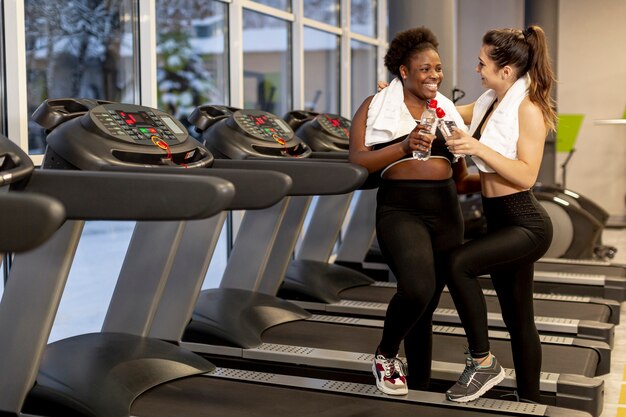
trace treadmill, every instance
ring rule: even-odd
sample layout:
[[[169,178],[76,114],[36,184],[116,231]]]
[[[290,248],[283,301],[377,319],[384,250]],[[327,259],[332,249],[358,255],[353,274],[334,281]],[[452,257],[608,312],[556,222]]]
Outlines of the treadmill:
[[[626,266],[605,261],[553,258],[543,258],[535,263],[534,289],[536,293],[581,297],[588,300],[613,300],[619,303],[626,300]],[[335,263],[359,270],[375,277],[388,276],[388,269],[379,251],[375,249],[375,223],[371,212],[375,204],[375,190],[364,190],[359,196],[336,257]],[[552,207],[561,219],[569,219],[568,211],[576,211],[580,214],[581,210],[568,206],[564,200],[551,198],[550,200],[541,200],[542,205]],[[489,281],[480,279],[489,287]]]
[[[264,416],[290,414],[338,416],[354,415],[377,416],[390,411],[402,416],[421,414],[436,416],[584,416],[588,413],[542,405],[482,399],[467,405],[447,402],[442,394],[413,391],[403,398],[392,398],[380,393],[373,386],[215,367],[209,362],[174,344],[130,332],[104,332],[73,337],[45,346],[80,233],[82,220],[65,223],[50,242],[16,259],[0,308],[0,368],[3,381],[13,381],[0,392],[0,412],[11,415],[80,416],[212,416],[235,415]],[[210,157],[208,152],[182,133],[182,125],[170,116],[145,106],[93,103],[72,99],[65,103],[45,102],[46,112],[59,111],[63,120],[49,135],[45,160],[58,166],[79,168],[83,162],[101,170],[121,154],[123,159],[115,161],[126,170],[141,164],[146,173],[41,170],[31,177],[26,190],[54,195],[65,207],[68,219],[152,220],[153,240],[144,246],[146,268],[138,281],[160,283],[147,294],[140,290],[132,294],[133,309],[128,309],[126,319],[134,324],[143,320],[149,329],[150,317],[137,317],[152,309],[166,284],[163,280],[176,262],[173,257],[179,244],[168,240],[167,231],[195,224],[173,220],[206,218],[231,203],[236,207],[250,201],[248,197],[236,194],[230,182],[213,177],[212,170],[189,170],[162,166],[158,163],[182,165],[179,161],[200,153],[202,158],[188,162],[206,166],[201,160]],[[251,170],[239,180],[257,178],[261,203],[252,203],[258,207],[276,200],[289,188],[290,181],[281,174]],[[145,121],[131,130],[154,129],[159,137],[175,134],[167,145],[171,153],[153,153],[145,138],[124,136],[115,127],[138,123],[141,116]],[[68,106],[79,108],[82,115],[67,111]],[[161,256],[163,247],[170,248],[168,256]],[[134,262],[139,255],[129,250]],[[167,245],[154,245],[163,238]],[[11,346],[17,339],[20,347]],[[139,227],[143,234],[149,228]]]
[[[344,218],[347,212],[351,195],[319,197],[311,218],[310,224],[293,261],[289,265],[278,295],[283,298],[299,301],[299,305],[311,310],[323,311],[347,315],[384,317],[388,301],[395,292],[395,284],[375,281],[364,274],[340,265],[329,265],[329,260],[339,236]],[[598,376],[610,370],[610,350],[614,336],[614,324],[619,323],[620,304],[613,300],[581,300],[574,297],[537,295],[535,302],[536,322],[540,333],[559,334],[604,342],[594,347],[605,354],[604,365],[598,369]],[[336,115],[299,111],[292,111],[285,116],[286,121],[295,129],[295,133],[316,152],[336,152],[344,156],[348,145],[349,120]],[[443,293],[439,307],[434,316],[435,322],[457,325],[461,324],[449,293]],[[485,290],[485,297],[490,313],[490,327],[505,328],[496,294],[494,290]],[[284,233],[297,233],[297,224],[284,225]],[[583,345],[590,346],[587,341],[582,341]]]
[[[59,201],[50,197],[30,192],[20,192],[35,168],[28,156],[14,143],[0,133],[0,214],[0,253],[11,254],[31,250],[40,245],[50,238],[62,224],[65,219],[65,210]]]
[[[254,369],[273,369],[283,372],[332,377],[371,383],[371,360],[382,329],[376,325],[366,326],[351,319],[314,315],[275,297],[278,283],[273,278],[283,276],[295,243],[280,233],[260,235],[257,231],[258,225],[276,223],[277,213],[261,210],[249,226],[245,217],[219,288],[202,291],[200,295],[173,295],[159,306],[163,318],[173,317],[180,305],[196,304],[190,323],[184,318],[177,323],[155,320],[152,328],[159,329],[159,337],[169,340],[182,340],[183,346],[210,356],[211,360]],[[554,368],[543,374],[542,387],[548,402],[589,411],[597,416],[602,408],[603,381],[593,377],[599,356],[596,350],[545,345],[546,365]],[[258,126],[282,126],[275,115],[255,110],[238,110],[226,117],[219,116],[202,135],[214,155],[252,155],[260,149],[268,155],[278,155],[285,150],[285,145],[271,139],[260,139]],[[463,367],[461,363],[464,339],[454,335],[438,336],[434,369],[435,378],[447,386],[457,379]],[[311,194],[327,193],[337,176],[328,175],[336,166],[347,165],[324,162],[320,171],[301,176],[296,172],[290,173],[294,182],[308,181],[306,198],[291,198],[284,218],[301,217],[301,206],[307,204]],[[500,360],[511,362],[508,343],[494,340]],[[186,275],[192,280],[203,280],[204,276],[181,269],[176,272],[176,280]],[[505,393],[515,386],[514,374],[509,370],[508,377],[502,385]],[[262,161],[252,157],[237,163],[253,168]],[[563,364],[559,371],[554,362],[565,357],[575,359]],[[189,118],[197,127],[198,120],[207,125],[204,115]],[[301,146],[295,136],[286,141],[293,144],[287,150]],[[275,165],[291,164],[287,157]],[[574,365],[576,375],[563,368]],[[202,262],[198,258],[188,265]]]
[[[541,278],[535,280],[536,291],[568,294],[597,296],[620,301],[626,300],[626,266],[606,260],[614,254],[615,248],[601,244],[601,239],[608,214],[599,207],[575,192],[539,184],[533,188],[534,193],[551,218],[555,231],[555,236],[550,247],[544,256],[535,263],[535,274]],[[476,213],[478,219],[482,217],[482,204],[479,197],[475,197],[464,203],[472,206]],[[474,220],[480,224],[482,220]]]

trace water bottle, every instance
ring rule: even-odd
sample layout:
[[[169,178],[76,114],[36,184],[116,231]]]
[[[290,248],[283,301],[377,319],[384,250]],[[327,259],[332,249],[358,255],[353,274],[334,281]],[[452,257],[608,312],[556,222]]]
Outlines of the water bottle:
[[[430,99],[428,103],[427,107],[421,116],[418,127],[419,131],[428,134],[435,134],[437,127],[437,114],[436,116],[437,101],[434,99]],[[413,158],[424,161],[429,159],[431,154],[431,147],[426,151],[421,151],[413,150]]]
[[[436,110],[436,116],[440,119],[438,125],[441,132],[443,136],[446,141],[450,139],[453,134],[452,128],[457,127],[456,123],[452,120],[444,120],[446,113],[442,108],[438,107]],[[457,162],[460,158],[465,156],[460,154],[453,154],[454,158],[453,163]]]

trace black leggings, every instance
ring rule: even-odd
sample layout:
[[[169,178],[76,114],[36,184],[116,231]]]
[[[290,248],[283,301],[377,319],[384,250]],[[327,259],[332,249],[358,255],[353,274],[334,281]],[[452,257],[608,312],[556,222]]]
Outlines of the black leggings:
[[[441,271],[449,250],[461,244],[463,236],[463,222],[454,181],[449,180],[383,180],[377,193],[376,232],[381,251],[397,281],[397,292],[390,301],[386,315],[382,339],[379,346],[380,352],[389,357],[396,355],[403,339],[409,369],[408,384],[411,389],[425,389],[429,385],[432,354],[432,315],[439,301],[440,294],[445,284]]]
[[[452,252],[449,259],[448,287],[467,335],[470,353],[474,357],[486,356],[490,349],[485,301],[477,275],[490,274],[501,308],[504,321],[510,334],[518,391],[521,398],[538,402],[541,365],[541,344],[534,321],[533,300],[533,265],[548,249],[552,239],[552,225],[546,212],[539,204],[530,191],[526,191],[502,197],[490,198],[483,197],[483,207],[487,222],[488,234],[466,243]]]

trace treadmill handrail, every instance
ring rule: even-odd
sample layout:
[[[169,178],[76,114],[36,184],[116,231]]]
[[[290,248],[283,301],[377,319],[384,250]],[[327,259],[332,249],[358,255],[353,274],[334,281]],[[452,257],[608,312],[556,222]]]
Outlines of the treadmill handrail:
[[[246,169],[248,170],[210,168],[206,169],[191,169],[183,170],[173,167],[107,167],[102,171],[123,172],[136,172],[152,174],[163,174],[222,178],[230,182],[235,186],[235,195],[226,208],[230,210],[260,209],[269,207],[282,199],[289,191],[293,182],[289,175],[273,171]]]
[[[65,219],[65,211],[61,203],[52,198],[37,194],[29,193],[2,193],[0,197],[0,231],[0,252],[19,252],[29,250],[44,242],[58,229]]]
[[[185,218],[196,219],[209,217],[225,209],[235,193],[234,187],[230,182],[218,178],[131,173],[36,170],[25,187],[25,191],[36,192],[56,198],[64,205],[68,219],[97,220],[168,220]],[[184,201],[179,196],[186,196]]]
[[[291,159],[287,160],[275,159],[269,160],[255,159],[237,160],[215,159],[212,167],[219,168],[266,169],[284,173],[292,177],[293,185],[289,193],[292,196],[300,196],[341,194],[353,191],[362,185],[367,178],[367,170],[359,165],[347,163],[330,163],[304,159],[298,160]]]

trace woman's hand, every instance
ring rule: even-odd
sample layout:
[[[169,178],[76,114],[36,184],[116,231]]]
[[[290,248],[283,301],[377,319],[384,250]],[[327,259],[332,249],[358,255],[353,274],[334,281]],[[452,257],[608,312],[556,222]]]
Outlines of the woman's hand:
[[[379,92],[385,88],[389,85],[389,83],[385,81],[380,80],[378,81],[377,82],[377,92]]]
[[[432,142],[437,137],[433,134],[429,134],[424,131],[419,129],[419,125],[408,134],[406,138],[403,142],[403,149],[408,153],[415,151],[419,151],[424,152],[431,148]]]
[[[453,135],[446,139],[446,145],[450,151],[454,154],[459,155],[477,155],[483,145],[477,140],[471,136],[467,133],[461,130],[456,127],[452,127]]]

